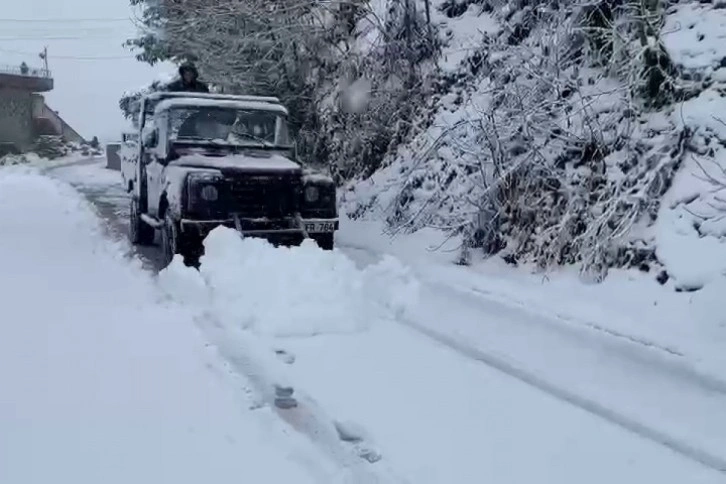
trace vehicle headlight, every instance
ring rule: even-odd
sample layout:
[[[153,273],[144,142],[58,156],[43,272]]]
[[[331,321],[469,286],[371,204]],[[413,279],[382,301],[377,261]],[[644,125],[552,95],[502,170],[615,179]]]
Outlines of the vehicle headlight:
[[[212,185],[207,185],[202,188],[200,194],[201,198],[206,201],[216,201],[218,198],[218,191],[216,187]]]
[[[188,209],[194,211],[205,210],[220,198],[218,185],[225,179],[219,171],[200,171],[202,170],[189,173],[186,180],[187,205]]]
[[[309,203],[313,203],[317,201],[318,201],[320,195],[319,190],[316,186],[308,186],[307,188],[306,186],[304,193],[305,201]]]

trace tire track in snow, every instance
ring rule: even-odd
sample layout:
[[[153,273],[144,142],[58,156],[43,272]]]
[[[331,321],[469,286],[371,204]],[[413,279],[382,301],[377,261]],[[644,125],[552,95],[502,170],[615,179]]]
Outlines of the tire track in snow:
[[[651,341],[604,327],[596,323],[565,314],[555,313],[543,314],[541,308],[531,308],[527,302],[492,293],[475,287],[465,287],[459,284],[446,284],[435,282],[435,286],[469,297],[482,298],[489,302],[505,307],[510,310],[532,315],[547,323],[541,326],[549,326],[553,331],[566,332],[583,340],[591,339],[595,336],[603,336],[607,339],[597,338],[600,345],[606,340],[611,348],[616,348],[622,356],[633,360],[646,361],[650,364],[661,366],[671,374],[676,373],[680,377],[705,389],[726,395],[726,381],[699,371],[683,363],[681,353],[675,349],[659,345]],[[376,251],[352,244],[341,244],[340,247],[360,266],[364,267],[381,256]],[[421,281],[430,285],[431,281],[424,277]],[[648,358],[651,354],[655,358]]]
[[[197,319],[197,323],[211,344],[216,347],[221,357],[231,365],[234,370],[248,379],[261,399],[263,404],[267,405],[285,422],[296,431],[308,437],[310,441],[331,458],[347,473],[345,482],[360,484],[408,484],[407,480],[399,476],[386,464],[378,461],[372,463],[364,459],[366,449],[345,443],[341,438],[334,423],[316,403],[313,399],[304,394],[298,389],[294,389],[297,405],[291,408],[280,408],[274,403],[277,396],[276,388],[285,387],[294,388],[284,377],[269,369],[277,360],[273,352],[265,353],[266,348],[256,348],[253,342],[246,341],[241,333],[236,334],[228,329],[211,314],[207,313]]]
[[[585,340],[597,335],[600,344],[605,344],[622,356],[631,360],[661,367],[671,375],[676,376],[682,380],[700,387],[706,390],[726,395],[726,380],[720,379],[714,375],[702,372],[685,363],[683,359],[684,354],[675,349],[659,345],[646,339],[623,333],[603,326],[593,322],[557,312],[543,314],[539,307],[529,307],[526,302],[494,294],[477,288],[452,285],[445,288],[468,297],[483,297],[488,302],[502,306],[511,310],[534,316],[543,321],[552,322],[548,325],[552,330]],[[444,287],[441,283],[436,285]]]
[[[540,390],[559,400],[570,404],[607,421],[641,437],[663,446],[682,456],[722,473],[726,474],[726,459],[698,448],[647,425],[639,422],[594,401],[571,392],[560,386],[551,383],[534,374],[513,365],[494,355],[470,346],[455,339],[428,328],[417,322],[401,317],[396,321],[417,333],[431,339],[457,353],[468,358],[476,361]]]
[[[697,447],[652,426],[643,423],[596,401],[578,394],[511,363],[487,350],[476,348],[458,339],[439,332],[402,315],[397,321],[411,330],[444,346],[458,354],[483,364],[533,387],[561,401],[565,402],[659,445],[721,473],[726,473],[726,458]],[[726,394],[726,384],[717,378],[702,374],[674,359],[673,354],[644,344],[640,341],[620,338],[616,335],[597,332],[607,337],[606,343],[610,350],[638,364],[645,364],[661,368],[663,372],[708,391],[720,394]],[[424,278],[423,282],[444,291],[452,291],[466,297],[479,298],[483,296],[486,300],[513,311],[533,314],[526,306],[509,300],[503,301],[488,294],[471,289],[430,282]],[[586,341],[600,328],[576,327],[572,320],[565,320],[560,316],[543,316],[537,315],[554,324],[548,325],[552,331],[564,332]],[[368,254],[362,260],[370,258],[376,252],[359,246],[344,247]]]

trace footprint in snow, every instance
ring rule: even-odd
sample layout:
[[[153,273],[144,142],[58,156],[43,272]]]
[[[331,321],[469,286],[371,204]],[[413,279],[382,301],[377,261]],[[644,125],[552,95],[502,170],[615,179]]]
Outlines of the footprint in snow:
[[[275,352],[276,355],[283,363],[288,364],[293,364],[295,361],[295,356],[285,350],[281,349],[276,349]]]

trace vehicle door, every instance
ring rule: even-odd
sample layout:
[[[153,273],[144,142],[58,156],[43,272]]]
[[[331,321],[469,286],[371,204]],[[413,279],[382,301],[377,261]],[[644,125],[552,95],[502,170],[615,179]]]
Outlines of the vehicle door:
[[[132,136],[128,133],[124,133],[122,143],[119,152],[122,176],[127,189],[131,182],[135,183],[136,178],[138,155],[139,148]]]
[[[138,116],[138,121],[139,125],[138,132],[138,143],[136,157],[137,163],[135,167],[136,169],[136,180],[140,180],[144,179],[143,170],[145,166],[144,160],[145,146],[144,148],[145,133],[144,129],[146,125],[146,118],[145,113],[147,100],[144,96],[140,101],[140,106]]]
[[[143,161],[146,165],[146,169],[148,202],[148,213],[157,217],[159,205],[159,200],[164,188],[164,170],[166,163],[167,135],[165,127],[167,120],[167,113],[160,113],[154,117],[154,129],[156,142],[152,148],[145,150],[148,155]]]

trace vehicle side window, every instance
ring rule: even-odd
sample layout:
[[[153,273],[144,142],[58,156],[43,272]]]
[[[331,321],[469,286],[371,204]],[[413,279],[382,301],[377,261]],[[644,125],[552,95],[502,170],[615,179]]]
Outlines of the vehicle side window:
[[[279,146],[288,146],[292,145],[292,140],[289,131],[288,123],[286,118],[282,116],[277,116],[276,119],[277,120],[276,129],[275,144]]]
[[[169,124],[169,117],[167,112],[163,112],[158,114],[156,121],[156,126],[158,129],[158,144],[156,150],[159,157],[166,158],[168,155],[167,151],[168,147],[167,138],[168,140]]]

